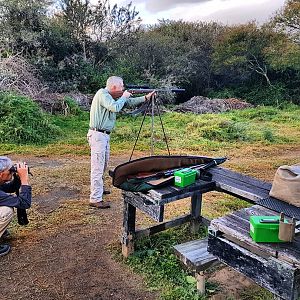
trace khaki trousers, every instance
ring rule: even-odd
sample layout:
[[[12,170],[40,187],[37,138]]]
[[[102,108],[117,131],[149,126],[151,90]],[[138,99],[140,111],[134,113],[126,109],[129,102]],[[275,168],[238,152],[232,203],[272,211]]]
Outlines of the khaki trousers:
[[[0,237],[1,237],[11,221],[13,217],[13,213],[14,211],[12,207],[2,206],[0,206]]]
[[[87,136],[88,141],[91,149],[91,185],[90,202],[94,203],[102,201],[103,191],[104,189],[103,176],[108,164],[109,158],[110,146],[109,141],[110,143],[110,136],[104,133],[95,131],[93,130],[89,130]]]

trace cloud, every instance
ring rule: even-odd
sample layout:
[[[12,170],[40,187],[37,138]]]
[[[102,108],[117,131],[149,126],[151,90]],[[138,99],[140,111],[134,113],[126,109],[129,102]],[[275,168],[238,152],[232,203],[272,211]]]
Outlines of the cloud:
[[[135,1],[140,3],[142,2],[146,2],[145,5],[146,8],[148,12],[155,13],[171,9],[180,5],[184,8],[187,4],[198,4],[211,1],[212,0],[184,0],[186,1],[180,0],[146,0],[148,1],[138,0],[140,1]]]
[[[284,4],[284,0],[269,0],[265,2],[264,1],[263,6],[259,5],[251,5],[250,3],[246,3],[238,7],[227,9],[222,9],[206,16],[199,18],[195,14],[192,18],[193,20],[210,21],[215,21],[220,22],[224,24],[237,24],[246,23],[254,20],[258,23],[261,24],[268,21],[274,14]]]

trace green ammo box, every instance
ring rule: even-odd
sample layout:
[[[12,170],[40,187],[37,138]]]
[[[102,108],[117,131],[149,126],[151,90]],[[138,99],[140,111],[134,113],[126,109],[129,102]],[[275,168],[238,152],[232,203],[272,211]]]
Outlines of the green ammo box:
[[[280,217],[278,216],[250,216],[250,235],[255,242],[283,242],[278,238],[279,230],[279,223]]]
[[[197,171],[190,168],[185,168],[174,172],[175,182],[174,181],[175,186],[181,187],[185,187],[194,183],[196,178]]]

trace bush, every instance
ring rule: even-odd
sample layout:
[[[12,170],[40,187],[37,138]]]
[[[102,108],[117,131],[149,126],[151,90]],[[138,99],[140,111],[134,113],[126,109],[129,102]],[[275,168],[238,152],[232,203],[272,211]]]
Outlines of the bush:
[[[51,124],[46,114],[42,112],[41,108],[37,104],[27,97],[6,93],[0,93],[0,142],[5,142],[17,144],[40,143],[38,144],[44,143],[60,135],[60,130],[56,125]]]
[[[72,98],[67,96],[64,99],[64,103],[66,107],[66,111],[65,114],[68,115],[80,116],[82,113],[83,112],[76,101]]]
[[[228,121],[225,121],[218,123],[213,126],[205,128],[205,130],[203,133],[203,137],[210,140],[225,141],[247,141],[251,140],[251,139],[247,132],[248,127],[246,123]]]
[[[233,88],[226,88],[222,90],[216,91],[212,91],[209,93],[209,97],[214,98],[236,98],[243,99],[252,104],[257,105],[267,105],[280,106],[290,98],[287,93],[286,87],[281,83],[276,83],[272,86],[267,86],[259,84],[249,85],[242,86]]]

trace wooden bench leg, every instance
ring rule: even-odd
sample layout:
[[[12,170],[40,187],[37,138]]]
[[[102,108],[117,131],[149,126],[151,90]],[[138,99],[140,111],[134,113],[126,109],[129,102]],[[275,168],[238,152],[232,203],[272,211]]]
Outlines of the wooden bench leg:
[[[204,295],[205,293],[205,276],[203,271],[198,272],[200,273],[196,273],[195,278],[196,276],[197,286],[197,290],[199,293],[200,294]]]
[[[136,212],[136,208],[132,205],[125,201],[124,202],[124,212],[123,225],[122,246],[122,253],[125,258],[126,258],[134,252],[134,240],[135,230]]]
[[[191,233],[196,233],[199,231],[200,225],[200,221],[202,202],[202,194],[200,193],[194,193],[191,198],[191,218],[192,216],[191,223]]]

